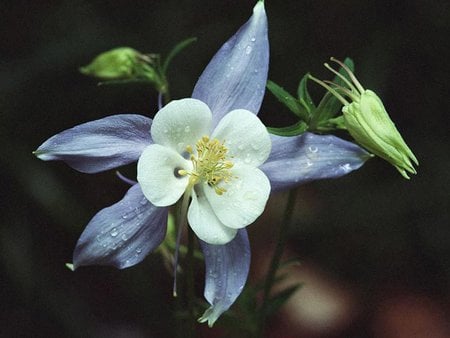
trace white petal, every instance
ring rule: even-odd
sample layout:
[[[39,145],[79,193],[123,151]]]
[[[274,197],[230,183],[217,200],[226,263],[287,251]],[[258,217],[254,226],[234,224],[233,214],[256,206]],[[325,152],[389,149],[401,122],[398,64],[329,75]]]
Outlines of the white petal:
[[[242,163],[253,166],[258,166],[265,162],[269,155],[271,150],[271,140],[266,128],[256,115],[247,110],[241,109],[237,109],[228,113],[219,123],[212,134],[212,137],[225,142],[225,146],[229,149],[229,155],[233,156],[233,162]]]
[[[190,145],[195,148],[195,144],[201,137],[210,133],[211,116],[211,112],[206,104],[199,100],[187,98],[189,99],[176,100],[172,101],[165,106],[155,115],[151,129],[151,134],[152,138],[155,143],[169,147],[175,150],[180,154],[184,152],[187,145]]]
[[[192,194],[192,200],[188,210],[188,220],[191,227],[198,237],[203,241],[209,244],[220,245],[228,243],[236,236],[237,230],[227,227],[221,223],[215,214],[204,194],[202,186],[197,186],[195,190]]]
[[[157,144],[147,146],[139,159],[137,167],[137,179],[145,196],[150,202],[156,206],[168,206],[174,204],[183,194],[188,184],[189,179],[188,176],[179,177],[175,175],[178,169],[192,170],[192,166],[191,162],[186,160],[175,151]]]
[[[263,212],[270,193],[270,182],[264,173],[257,168],[242,164],[236,164],[232,171],[234,178],[227,184],[222,186],[228,190],[221,195],[216,194],[213,188],[206,186],[204,190],[206,197],[219,220],[226,226],[237,229],[245,227],[255,221]]]

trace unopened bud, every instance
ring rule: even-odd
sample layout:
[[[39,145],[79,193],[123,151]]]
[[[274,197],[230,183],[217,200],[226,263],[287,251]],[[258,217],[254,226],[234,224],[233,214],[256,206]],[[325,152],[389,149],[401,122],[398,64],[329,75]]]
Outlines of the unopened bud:
[[[124,47],[119,47],[100,54],[88,65],[80,68],[80,72],[84,74],[105,80],[128,79],[134,76],[136,64],[139,62],[140,53],[132,48]]]
[[[342,102],[343,106],[342,110],[346,128],[354,139],[361,145],[374,154],[384,159],[393,165],[405,178],[409,179],[408,173],[413,174],[417,173],[412,163],[419,164],[417,159],[405,142],[387,113],[381,100],[373,91],[364,89],[353,73],[346,65],[339,61],[332,58],[331,60],[339,64],[347,73],[351,81],[333,69],[327,64],[324,65],[340,78],[347,86],[343,86],[325,81],[321,81],[311,77],[310,78],[323,86]]]

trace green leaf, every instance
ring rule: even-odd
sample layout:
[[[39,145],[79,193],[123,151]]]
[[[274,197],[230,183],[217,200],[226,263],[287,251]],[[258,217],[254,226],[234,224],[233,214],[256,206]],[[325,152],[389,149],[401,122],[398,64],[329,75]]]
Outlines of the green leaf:
[[[174,57],[191,44],[197,41],[197,37],[192,37],[184,40],[180,42],[170,51],[163,64],[162,69],[162,73],[165,75],[170,64]]]
[[[281,306],[303,285],[304,284],[298,283],[283,290],[278,293],[269,300],[269,306],[267,307],[267,311],[266,315],[270,315],[278,311]]]
[[[282,136],[294,136],[299,135],[303,133],[308,130],[308,126],[305,122],[301,121],[298,121],[298,122],[290,126],[277,128],[278,127],[267,127],[268,132],[275,135]]]
[[[300,100],[301,104],[305,107],[309,114],[316,108],[314,103],[308,92],[307,85],[308,77],[309,73],[308,72],[301,80],[299,84],[297,92],[299,100]]]
[[[320,123],[317,127],[317,131],[324,132],[328,132],[337,130],[347,130],[345,123],[343,114],[339,116]]]
[[[308,122],[309,120],[309,113],[306,108],[301,105],[298,100],[281,87],[272,81],[268,80],[267,85],[267,89],[282,103],[297,116],[303,121]]]

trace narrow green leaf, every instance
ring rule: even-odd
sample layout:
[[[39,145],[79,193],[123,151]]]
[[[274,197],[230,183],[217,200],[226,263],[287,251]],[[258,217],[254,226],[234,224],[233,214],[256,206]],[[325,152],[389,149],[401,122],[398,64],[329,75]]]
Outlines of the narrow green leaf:
[[[280,136],[294,136],[299,135],[303,133],[308,130],[308,126],[305,122],[301,121],[298,121],[298,122],[290,126],[277,128],[278,127],[267,127],[267,130],[272,134]]]
[[[298,87],[297,94],[300,101],[306,109],[307,110],[309,114],[316,108],[314,103],[308,92],[307,85],[308,77],[309,73],[308,72],[301,80]]]
[[[165,75],[170,64],[174,57],[191,44],[197,41],[197,37],[191,37],[180,42],[170,51],[163,64],[162,69],[162,73]]]
[[[270,315],[278,311],[281,306],[303,285],[300,283],[298,283],[283,290],[278,293],[269,300],[269,305],[267,309],[267,315]]]
[[[267,89],[282,103],[297,116],[303,121],[308,122],[309,120],[309,114],[305,107],[303,107],[295,97],[290,94],[280,86],[272,81],[268,80],[267,85]]]
[[[317,131],[324,132],[328,132],[338,130],[345,130],[347,129],[345,123],[343,115],[339,116],[320,123],[317,127]]]

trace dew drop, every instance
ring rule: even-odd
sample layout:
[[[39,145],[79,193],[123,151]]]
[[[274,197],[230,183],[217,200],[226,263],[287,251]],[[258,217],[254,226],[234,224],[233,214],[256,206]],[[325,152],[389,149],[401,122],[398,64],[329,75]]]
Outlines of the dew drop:
[[[110,234],[112,237],[116,237],[118,235],[118,231],[117,228],[113,228],[110,233]]]
[[[346,173],[350,172],[351,170],[352,169],[350,164],[349,163],[345,163],[347,164],[340,165],[340,168]]]
[[[142,248],[136,248],[136,254],[139,254],[137,255],[141,254],[142,250]]]
[[[318,149],[317,147],[313,146],[309,146],[308,149],[311,153],[317,153]]]
[[[251,41],[254,42],[256,41],[256,38],[252,37],[254,38],[251,38]]]
[[[147,200],[148,199],[145,198],[141,199],[140,204],[142,205],[146,205],[147,204]]]
[[[122,234],[121,238],[123,241],[127,241],[128,239],[127,235],[125,233],[123,234]]]
[[[246,192],[245,192],[243,196],[245,198],[243,199],[251,200],[253,201],[257,199],[258,196],[257,195],[254,191],[248,191]]]
[[[250,45],[246,47],[245,52],[248,56],[252,51],[252,48]]]
[[[261,147],[261,145],[257,143],[254,143],[251,145],[252,149],[257,150],[259,150]]]
[[[127,213],[126,215],[125,213],[122,217],[123,219],[127,219],[128,217]]]

